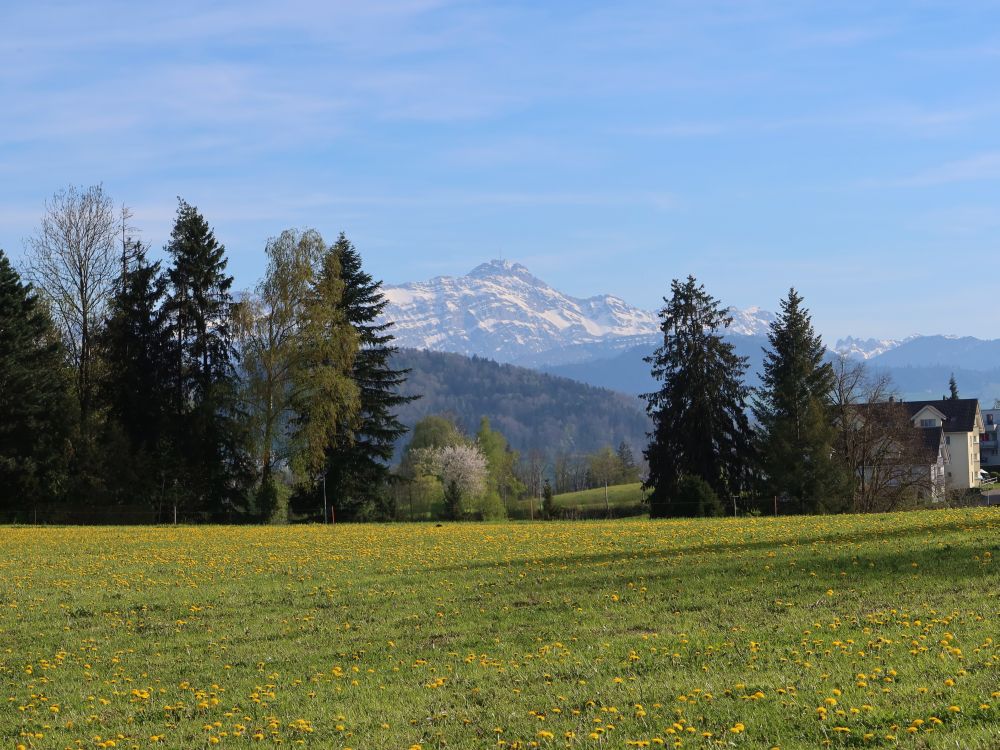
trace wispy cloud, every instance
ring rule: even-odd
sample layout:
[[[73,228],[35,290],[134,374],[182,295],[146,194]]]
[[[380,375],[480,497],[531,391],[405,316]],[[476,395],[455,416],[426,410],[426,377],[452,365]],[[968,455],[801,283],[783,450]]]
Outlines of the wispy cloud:
[[[995,116],[998,112],[995,106],[962,106],[934,109],[904,104],[892,106],[883,104],[878,106],[858,106],[848,111],[812,112],[765,117],[738,117],[723,119],[678,121],[621,128],[618,133],[654,138],[692,138],[740,135],[763,135],[798,130],[882,130],[904,133],[919,137],[945,136],[954,133],[956,129],[969,125],[976,121]]]
[[[1000,180],[1000,151],[987,151],[962,159],[952,161],[917,172],[907,177],[892,179],[874,183],[888,186],[911,187],[928,187],[956,183],[989,180]]]

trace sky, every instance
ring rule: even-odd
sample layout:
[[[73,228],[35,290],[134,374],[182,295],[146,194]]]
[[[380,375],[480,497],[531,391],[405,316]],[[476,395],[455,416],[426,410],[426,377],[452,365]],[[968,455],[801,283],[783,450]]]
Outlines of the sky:
[[[162,250],[181,196],[202,211],[227,249],[237,288],[252,288],[265,266],[263,245],[285,228],[316,227],[330,242],[344,230],[374,275],[390,284],[460,274],[496,256],[518,261],[552,285],[577,297],[611,293],[643,308],[657,308],[672,279],[693,274],[725,305],[774,309],[792,285],[802,293],[823,336],[899,337],[917,333],[1000,337],[989,292],[1000,249],[1000,7],[990,2],[665,2],[487,2],[434,0],[138,3],[5,1],[0,9],[0,245],[18,262],[49,197],[63,186],[101,184],[116,202],[131,206],[144,240]]]

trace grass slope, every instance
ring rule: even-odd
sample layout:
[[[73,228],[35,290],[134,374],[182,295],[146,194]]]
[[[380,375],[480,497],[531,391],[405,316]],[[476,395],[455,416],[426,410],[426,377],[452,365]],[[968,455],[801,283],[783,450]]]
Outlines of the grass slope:
[[[241,747],[279,744],[317,748],[611,748],[671,746],[690,748],[995,748],[1000,746],[1000,619],[995,558],[1000,550],[1000,513],[995,508],[888,515],[730,520],[307,527],[1,528],[0,536],[0,747],[52,748]]]
[[[641,482],[609,486],[606,501],[604,488],[586,490],[555,495],[553,499],[557,514],[564,517],[607,518],[605,511],[609,505],[614,517],[648,515],[648,506],[644,505],[644,499]],[[521,500],[509,502],[508,513],[511,518],[521,520],[531,518],[539,512],[539,498],[526,498]]]
[[[607,490],[607,500],[605,494],[605,488],[600,488],[556,495],[553,500],[558,507],[602,508],[606,506],[606,501],[613,507],[640,505],[644,499],[641,483],[635,483],[609,486]]]

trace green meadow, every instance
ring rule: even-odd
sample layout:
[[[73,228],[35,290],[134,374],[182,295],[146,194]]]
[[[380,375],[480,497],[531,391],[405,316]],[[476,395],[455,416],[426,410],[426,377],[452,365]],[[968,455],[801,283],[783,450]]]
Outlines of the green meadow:
[[[525,748],[1000,748],[1000,604],[996,558],[1000,552],[1000,511],[982,508],[885,515],[701,520],[236,527],[4,527],[0,537],[0,747],[16,749],[287,746],[336,749]]]

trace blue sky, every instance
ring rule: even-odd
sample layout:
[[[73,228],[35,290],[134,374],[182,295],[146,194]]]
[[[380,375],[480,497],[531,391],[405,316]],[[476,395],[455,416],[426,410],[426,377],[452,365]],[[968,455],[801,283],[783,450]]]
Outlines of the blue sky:
[[[727,304],[773,308],[792,284],[803,293],[826,337],[948,333],[997,338],[990,293],[1000,246],[1000,9],[994,3],[712,2],[496,2],[405,0],[353,2],[11,2],[0,3],[0,245],[17,259],[49,196],[61,186],[102,183],[115,200],[132,206],[145,239],[160,249],[169,232],[178,194],[201,209],[227,247],[239,288],[252,287],[263,266],[263,243],[284,228],[314,226],[331,240],[342,229],[355,241],[372,273],[391,283],[462,273],[499,254],[521,262],[555,286],[580,297],[609,291],[643,307],[656,308],[671,279],[692,273]]]

